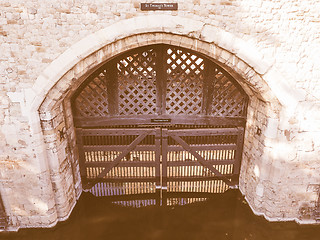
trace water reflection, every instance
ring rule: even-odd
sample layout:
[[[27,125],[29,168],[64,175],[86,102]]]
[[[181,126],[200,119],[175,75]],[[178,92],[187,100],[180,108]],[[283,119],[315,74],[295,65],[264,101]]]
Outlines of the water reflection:
[[[195,202],[191,204],[180,206],[181,205],[161,206],[153,205],[139,208],[125,207],[117,201],[116,205],[113,200],[102,197],[98,198],[89,193],[83,193],[70,218],[65,222],[59,223],[56,227],[49,229],[23,229],[16,233],[4,233],[0,234],[0,239],[21,239],[25,240],[60,239],[68,240],[79,239],[110,239],[114,240],[121,239],[184,239],[206,239],[215,240],[220,239],[263,240],[271,239],[273,240],[320,239],[320,226],[300,226],[292,222],[288,223],[269,223],[261,217],[254,216],[246,203],[242,198],[240,193],[236,190],[229,190],[223,194],[215,195],[203,202]]]

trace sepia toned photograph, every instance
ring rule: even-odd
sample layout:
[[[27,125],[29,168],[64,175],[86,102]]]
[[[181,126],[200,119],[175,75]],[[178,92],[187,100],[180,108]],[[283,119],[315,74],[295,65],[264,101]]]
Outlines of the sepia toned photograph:
[[[320,240],[320,1],[314,0],[160,0],[0,0],[0,240],[154,240]]]

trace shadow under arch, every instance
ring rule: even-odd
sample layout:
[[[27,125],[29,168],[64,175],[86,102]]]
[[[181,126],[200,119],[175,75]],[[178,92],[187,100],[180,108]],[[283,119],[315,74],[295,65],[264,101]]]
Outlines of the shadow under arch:
[[[259,54],[252,47],[248,47],[243,41],[220,29],[202,22],[173,16],[155,15],[134,18],[116,23],[89,36],[72,46],[49,65],[37,79],[31,91],[29,102],[30,121],[34,135],[42,143],[36,151],[39,161],[46,159],[52,182],[55,187],[54,192],[58,219],[63,220],[67,218],[81,193],[81,181],[79,172],[78,157],[70,100],[72,95],[86,78],[103,64],[119,54],[134,48],[155,44],[168,44],[178,46],[198,52],[211,59],[233,76],[249,96],[249,101],[247,123],[245,135],[244,150],[240,180],[240,189],[246,195],[252,195],[251,199],[255,198],[255,187],[260,180],[254,174],[254,159],[260,158],[264,153],[263,147],[256,149],[252,142],[260,143],[264,141],[264,134],[257,134],[257,129],[265,131],[269,119],[279,119],[279,115],[282,105],[274,92],[264,78],[272,69],[271,65],[264,62]],[[249,182],[245,179],[253,179]]]

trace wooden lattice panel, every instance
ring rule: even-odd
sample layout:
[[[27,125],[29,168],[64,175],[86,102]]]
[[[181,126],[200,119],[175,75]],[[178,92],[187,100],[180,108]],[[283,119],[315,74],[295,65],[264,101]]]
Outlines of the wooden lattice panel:
[[[220,66],[196,53],[179,47],[164,45],[155,45],[148,47],[138,48],[116,58],[107,63],[89,77],[81,87],[74,99],[73,106],[76,117],[84,122],[90,119],[104,121],[103,117],[116,116],[140,116],[135,119],[148,119],[152,115],[171,115],[171,119],[176,117],[181,119],[181,115],[185,115],[187,122],[187,115],[199,118],[209,117],[245,118],[248,98],[237,82],[226,72]]]
[[[139,115],[154,114],[156,111],[156,72],[155,68],[156,62],[156,54],[153,49],[149,49],[138,53],[132,54],[121,59],[117,64],[119,93],[118,92],[119,100],[119,115]]]
[[[166,52],[167,56],[166,62],[167,64],[167,82],[166,105],[166,113],[175,115],[182,114],[197,114],[201,113],[202,108],[203,88],[203,80],[204,60],[196,55],[178,48],[169,47]]]
[[[77,116],[85,117],[106,116],[109,114],[108,105],[108,92],[107,94],[108,77],[107,70],[103,69],[97,76],[92,78],[79,94],[75,100],[74,105],[76,112]]]
[[[221,117],[245,117],[245,108],[247,103],[247,99],[245,95],[239,90],[233,82],[228,76],[218,69],[216,69],[214,79],[212,104],[211,115]]]

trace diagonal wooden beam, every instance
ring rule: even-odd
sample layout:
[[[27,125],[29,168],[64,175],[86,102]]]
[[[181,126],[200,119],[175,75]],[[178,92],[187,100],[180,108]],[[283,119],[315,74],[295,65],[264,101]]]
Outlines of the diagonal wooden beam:
[[[137,137],[126,149],[111,162],[109,166],[104,169],[96,178],[97,179],[104,177],[110,170],[118,165],[124,157],[134,149],[146,136],[152,132],[152,130],[148,130],[150,131],[146,131],[142,134]],[[94,185],[94,181],[92,182],[90,182],[84,186],[85,189],[89,189],[90,188]]]
[[[231,185],[232,185],[232,182],[221,174],[217,169],[210,164],[206,162],[206,160],[199,154],[194,150],[193,150],[191,146],[185,142],[185,141],[175,134],[171,132],[168,132],[169,136],[171,137],[178,143],[187,151],[191,153],[199,162],[199,163],[205,167],[206,167],[211,171],[217,176],[222,177],[222,179],[226,184]]]

